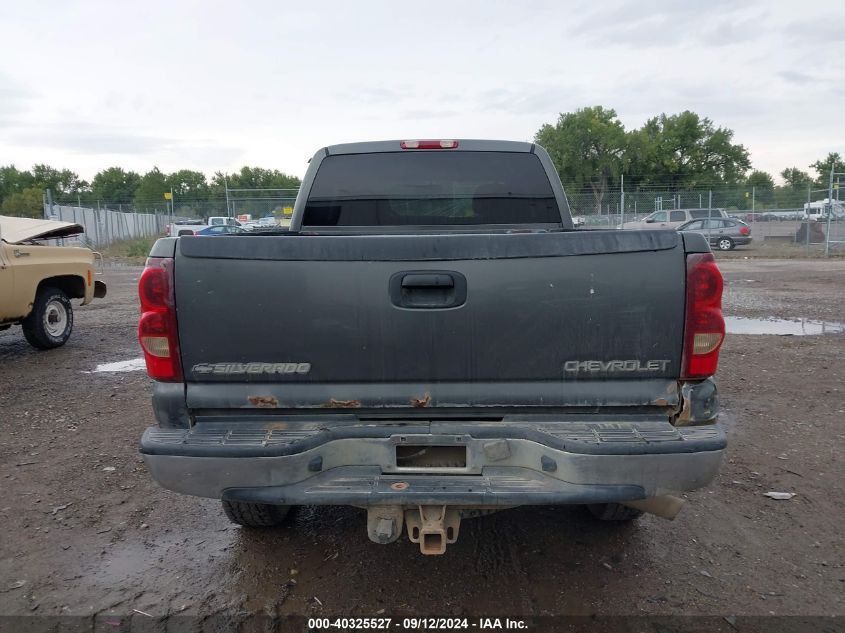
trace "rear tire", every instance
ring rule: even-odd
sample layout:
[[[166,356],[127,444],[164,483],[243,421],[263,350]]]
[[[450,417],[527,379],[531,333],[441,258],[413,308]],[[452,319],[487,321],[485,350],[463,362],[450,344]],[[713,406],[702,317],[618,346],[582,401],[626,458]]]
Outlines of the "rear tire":
[[[723,237],[718,239],[717,245],[720,250],[725,251],[734,250],[735,245],[732,239],[727,237]]]
[[[624,522],[633,520],[641,516],[644,513],[640,510],[617,503],[603,503],[599,504],[591,504],[586,506],[594,518],[604,521]]]
[[[73,326],[73,310],[70,300],[64,292],[56,288],[50,287],[43,287],[37,292],[32,311],[22,322],[23,333],[29,344],[38,349],[44,350],[59,347],[65,344],[70,336]]]
[[[243,502],[223,500],[222,505],[226,516],[234,523],[247,527],[271,527],[281,524],[287,516],[290,510],[290,506]]]

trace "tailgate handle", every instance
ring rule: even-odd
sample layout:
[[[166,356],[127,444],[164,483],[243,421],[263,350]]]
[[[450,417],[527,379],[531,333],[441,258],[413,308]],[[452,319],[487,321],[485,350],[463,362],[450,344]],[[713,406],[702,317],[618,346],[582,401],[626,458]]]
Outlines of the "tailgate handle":
[[[455,284],[454,279],[451,275],[445,274],[407,274],[402,279],[402,288],[452,288]]]
[[[467,281],[464,275],[456,271],[440,270],[417,270],[399,272],[392,275],[389,282],[389,294],[392,304],[398,308],[409,309],[446,309],[460,307],[466,302],[467,294]]]

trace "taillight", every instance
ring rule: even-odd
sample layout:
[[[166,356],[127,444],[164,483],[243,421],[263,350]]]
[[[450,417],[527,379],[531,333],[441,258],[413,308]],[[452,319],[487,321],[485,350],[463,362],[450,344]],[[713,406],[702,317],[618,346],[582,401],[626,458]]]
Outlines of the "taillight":
[[[179,382],[182,378],[182,371],[178,343],[173,282],[173,258],[150,257],[140,278],[138,290],[141,306],[141,315],[138,328],[138,336],[145,358],[148,375],[153,379],[166,382]]]
[[[750,228],[746,226],[741,226],[739,230],[740,234],[744,236],[748,236],[750,233]]]
[[[457,140],[406,140],[400,142],[400,147],[403,149],[454,149],[458,147],[459,143]]]
[[[719,350],[725,336],[725,325],[721,309],[721,300],[723,288],[723,280],[712,253],[698,253],[687,255],[687,276],[686,311],[681,378],[685,380],[702,379],[713,375],[717,370]]]

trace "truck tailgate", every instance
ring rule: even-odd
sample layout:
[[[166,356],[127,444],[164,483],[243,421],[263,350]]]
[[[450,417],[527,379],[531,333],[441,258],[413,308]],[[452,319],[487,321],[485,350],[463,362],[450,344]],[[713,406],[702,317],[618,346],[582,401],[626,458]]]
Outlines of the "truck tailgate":
[[[388,235],[182,237],[177,244],[175,286],[180,348],[190,408],[431,407],[671,405],[678,401],[673,390],[680,371],[685,293],[684,245],[677,233],[661,231],[582,231],[573,233]]]

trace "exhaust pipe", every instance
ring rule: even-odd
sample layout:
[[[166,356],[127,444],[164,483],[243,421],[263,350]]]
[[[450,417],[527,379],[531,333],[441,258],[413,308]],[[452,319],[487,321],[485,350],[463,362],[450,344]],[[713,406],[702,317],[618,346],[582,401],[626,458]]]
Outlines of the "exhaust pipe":
[[[683,499],[669,495],[663,495],[639,500],[623,502],[622,505],[643,511],[669,520],[673,520],[677,516],[685,502]]]

